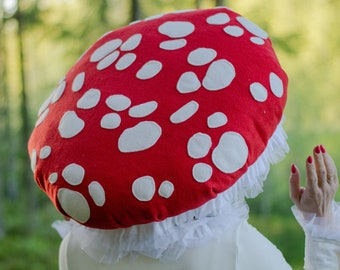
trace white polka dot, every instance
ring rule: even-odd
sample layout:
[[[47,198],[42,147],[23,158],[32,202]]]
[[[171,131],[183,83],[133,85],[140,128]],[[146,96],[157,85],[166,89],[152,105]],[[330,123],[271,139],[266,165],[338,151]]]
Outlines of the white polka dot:
[[[123,132],[119,138],[118,142],[118,146],[120,151],[125,153],[142,151],[150,148],[156,144],[161,135],[162,131],[161,127],[155,122],[148,121],[138,123],[136,126],[127,129]]]
[[[105,115],[104,115],[101,120],[100,124],[102,128],[107,129],[114,129],[120,126],[121,122],[121,117],[116,113],[110,113]]]
[[[270,75],[270,86],[271,90],[275,96],[281,98],[283,96],[284,90],[283,82],[282,81],[275,73],[271,72]]]
[[[174,186],[171,182],[166,180],[162,182],[159,188],[158,193],[161,197],[168,198],[173,194],[174,190]]]
[[[45,146],[41,148],[39,155],[40,159],[46,159],[51,153],[51,147],[49,146]]]
[[[31,170],[34,172],[36,168],[37,162],[37,153],[35,149],[33,149],[30,156],[30,160]]]
[[[88,203],[85,198],[81,193],[65,188],[61,188],[58,190],[57,197],[60,205],[65,212],[71,217],[81,223],[85,223],[90,217],[90,209]]]
[[[238,170],[244,166],[248,157],[248,148],[246,143],[243,137],[239,134],[235,132],[225,132],[221,137],[218,145],[213,151],[212,158],[213,162],[218,169],[225,173],[232,173]]]
[[[85,126],[85,122],[77,116],[77,114],[73,111],[69,111],[65,113],[60,121],[58,128],[61,137],[66,138],[71,138],[75,136],[81,132]]]
[[[90,109],[95,107],[98,103],[100,99],[101,93],[98,89],[90,89],[78,100],[77,104],[77,108],[84,109]]]
[[[114,51],[98,62],[97,66],[97,70],[103,70],[108,67],[113,63],[116,61],[119,56],[120,52],[118,51]]]
[[[62,172],[62,175],[66,182],[70,184],[71,185],[75,185],[73,186],[79,185],[82,183],[85,173],[85,171],[83,167],[77,164],[73,163],[65,167]]]
[[[239,17],[236,18],[239,23],[247,30],[251,33],[259,37],[264,39],[268,38],[268,34],[265,31],[255,24],[247,19],[239,16]]]
[[[211,62],[217,55],[216,51],[212,49],[206,48],[198,48],[191,52],[190,53],[188,57],[188,62],[192,65],[196,66],[200,66],[205,65]]]
[[[244,34],[244,30],[240,27],[236,26],[228,26],[223,29],[225,33],[226,33],[231,36],[235,37],[239,37],[243,35]]]
[[[203,163],[198,163],[193,166],[193,168],[192,173],[195,180],[200,183],[203,183],[207,181],[211,178],[212,174],[212,168],[210,165]]]
[[[130,51],[136,49],[139,45],[141,41],[142,37],[142,35],[138,33],[132,36],[121,45],[120,49],[123,51]]]
[[[155,183],[154,179],[150,176],[144,176],[135,180],[132,186],[132,192],[135,197],[140,201],[150,201],[153,197],[155,193]]]
[[[257,82],[250,84],[250,91],[253,97],[256,101],[262,102],[266,101],[267,97],[268,97],[268,93],[265,87],[261,84]]]
[[[177,90],[181,93],[190,93],[196,91],[201,87],[201,83],[197,76],[194,72],[185,72],[180,77],[176,87],[177,87]]]
[[[218,13],[216,14],[211,16],[207,18],[207,23],[213,25],[222,25],[228,23],[230,21],[230,17],[225,13]]]
[[[123,95],[118,94],[116,95],[112,95],[107,98],[106,101],[107,106],[113,110],[118,111],[122,111],[128,108],[131,104],[131,100],[127,97]]]
[[[62,81],[56,89],[53,94],[51,99],[51,103],[55,103],[56,102],[60,99],[63,94],[66,87],[66,82],[64,81]]]
[[[168,21],[170,22],[166,22],[161,25],[160,25],[158,29],[160,33],[172,38],[180,38],[185,37],[189,35],[194,31],[195,27],[191,22],[177,21]]]
[[[223,60],[218,60],[213,62],[209,67],[206,75],[203,80],[203,85],[207,90],[211,90],[212,91],[224,89],[225,87],[229,86],[232,81],[235,77],[235,71],[234,67],[229,61],[222,59]]]
[[[208,154],[211,147],[212,143],[210,136],[206,134],[202,133],[196,133],[190,138],[188,142],[187,149],[189,156],[196,159],[205,157]]]
[[[114,51],[122,44],[122,40],[118,39],[114,39],[105,43],[95,50],[91,56],[90,59],[91,62],[97,62],[108,55]]]
[[[55,173],[50,174],[48,178],[49,182],[52,184],[56,183],[58,179],[58,173],[54,172]]]
[[[170,120],[172,123],[176,124],[181,123],[187,120],[194,115],[197,111],[199,107],[199,105],[198,103],[194,101],[191,101],[189,102],[183,106],[178,110],[171,115]]]
[[[106,200],[105,193],[105,192],[103,188],[99,182],[95,181],[92,181],[88,187],[89,192],[95,204],[100,207],[104,205]]]
[[[224,113],[220,112],[215,112],[215,113],[209,116],[207,120],[208,127],[211,128],[217,128],[223,126],[227,123],[228,120],[226,115]]]
[[[185,39],[178,39],[174,40],[164,41],[160,43],[160,48],[166,50],[176,50],[182,48],[186,46],[187,42]]]
[[[158,104],[156,101],[150,101],[130,108],[129,111],[129,116],[132,117],[138,118],[147,116],[154,112],[157,108]]]
[[[54,92],[53,91],[52,95],[51,95],[45,100],[41,106],[38,111],[38,116],[39,116],[47,109],[50,104],[52,96]]]
[[[78,74],[74,79],[72,85],[72,91],[75,92],[79,91],[82,87],[84,83],[85,77],[85,72],[82,72]]]
[[[49,112],[49,108],[48,108],[40,115],[35,124],[35,127],[39,126],[45,119],[47,116]]]
[[[250,40],[251,42],[258,45],[262,45],[266,43],[265,42],[262,38],[256,37],[251,37]]]
[[[134,62],[136,59],[136,55],[133,53],[128,53],[124,55],[118,60],[118,61],[115,67],[116,67],[117,70],[124,70],[134,63]]]
[[[151,16],[150,16],[146,18],[145,17],[145,21],[155,20],[156,19],[160,18],[164,16],[164,14],[159,14]]]
[[[162,63],[158,61],[152,60],[143,65],[141,69],[136,73],[137,78],[144,80],[152,78],[158,74],[161,71],[162,67]]]

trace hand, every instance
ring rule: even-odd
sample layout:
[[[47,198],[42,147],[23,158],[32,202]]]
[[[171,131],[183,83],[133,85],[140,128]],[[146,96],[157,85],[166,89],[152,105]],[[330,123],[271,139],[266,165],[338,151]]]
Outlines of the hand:
[[[334,162],[330,155],[326,151],[322,145],[314,147],[313,156],[309,156],[306,161],[306,188],[300,186],[300,173],[297,167],[293,163],[291,168],[290,183],[290,197],[297,207],[303,212],[315,213],[318,216],[322,217],[330,215],[332,202],[339,185],[338,181],[337,170]]]

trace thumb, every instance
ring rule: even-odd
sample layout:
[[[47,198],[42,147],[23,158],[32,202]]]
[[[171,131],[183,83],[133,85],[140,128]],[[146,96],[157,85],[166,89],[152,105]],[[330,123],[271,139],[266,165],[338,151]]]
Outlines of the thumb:
[[[301,195],[300,189],[301,191],[300,182],[300,174],[298,169],[293,163],[291,166],[290,182],[290,197],[293,202],[297,205],[299,204]]]

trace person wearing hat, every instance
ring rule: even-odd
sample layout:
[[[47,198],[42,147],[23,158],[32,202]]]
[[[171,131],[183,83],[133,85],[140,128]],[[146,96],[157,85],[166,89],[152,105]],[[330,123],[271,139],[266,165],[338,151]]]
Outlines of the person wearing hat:
[[[149,269],[189,270],[212,269],[291,269],[278,249],[247,222],[249,210],[244,198],[256,197],[261,191],[271,164],[280,161],[289,150],[283,128],[283,112],[287,97],[287,76],[279,64],[267,33],[257,25],[227,8],[180,11],[151,17],[110,32],[98,39],[78,60],[39,109],[38,117],[28,145],[35,181],[68,220],[57,222],[53,225],[63,237],[59,257],[59,269]],[[337,209],[333,199],[338,185],[335,165],[323,146],[316,146],[312,157],[307,158],[307,185],[305,189],[300,187],[300,175],[297,167],[292,164],[291,185],[291,197],[296,206],[292,209],[306,233],[306,269],[336,269],[339,245],[337,241]]]

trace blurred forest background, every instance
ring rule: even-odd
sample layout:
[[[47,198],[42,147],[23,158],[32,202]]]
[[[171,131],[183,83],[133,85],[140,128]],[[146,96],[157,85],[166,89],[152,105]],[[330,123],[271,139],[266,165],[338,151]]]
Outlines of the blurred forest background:
[[[251,210],[250,221],[280,249],[294,269],[302,269],[304,249],[304,234],[292,215],[290,208],[292,204],[289,199],[288,180],[291,162],[295,162],[302,170],[306,159],[314,145],[322,143],[333,156],[340,168],[340,45],[340,1],[336,0],[195,0],[97,0],[0,0],[0,269],[7,270],[34,269],[57,269],[58,248],[60,241],[59,236],[49,225],[56,219],[61,218],[47,198],[35,185],[28,161],[26,144],[36,118],[38,108],[79,56],[103,33],[127,24],[131,21],[178,9],[208,8],[218,5],[226,5],[259,25],[269,33],[282,65],[288,74],[290,81],[285,127],[288,134],[291,150],[285,161],[273,166],[268,179],[265,183],[264,192],[255,199],[249,199]]]

